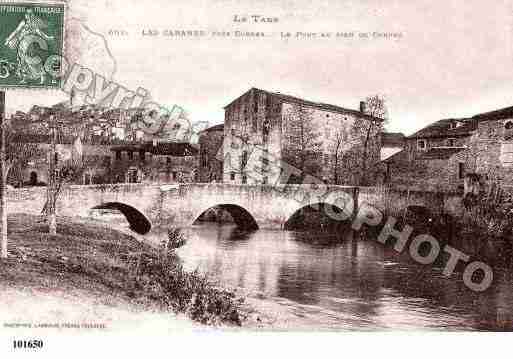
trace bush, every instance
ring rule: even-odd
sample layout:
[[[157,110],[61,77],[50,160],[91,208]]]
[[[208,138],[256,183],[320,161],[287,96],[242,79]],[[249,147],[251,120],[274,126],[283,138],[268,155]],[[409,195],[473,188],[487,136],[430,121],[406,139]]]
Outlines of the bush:
[[[192,319],[205,324],[215,324],[228,323],[241,325],[240,306],[244,300],[237,299],[234,293],[228,290],[218,288],[204,276],[195,271],[191,273],[184,270],[177,256],[171,250],[166,257],[156,260],[144,257],[140,258],[138,274],[134,280],[135,289],[140,291],[143,296],[148,296],[151,300],[156,301],[160,304],[175,311],[187,313]]]
[[[467,231],[474,233],[479,233],[486,236],[495,237],[512,237],[513,219],[513,202],[509,199],[505,199],[492,202],[483,200],[477,202],[472,206],[468,206],[462,220],[463,226]]]
[[[179,228],[174,228],[174,227],[168,229],[168,233],[167,250],[170,251],[174,250],[181,247],[186,244],[186,239],[185,237]]]
[[[187,313],[191,318],[204,324],[216,324],[226,323],[241,325],[242,317],[240,310],[243,299],[237,299],[235,293],[218,287],[205,276],[196,271],[192,272],[185,271],[174,250],[185,244],[186,238],[178,228],[168,229],[168,240],[163,254],[159,259],[146,256],[139,257],[138,271],[133,283],[134,289],[144,296],[162,305],[175,311]]]

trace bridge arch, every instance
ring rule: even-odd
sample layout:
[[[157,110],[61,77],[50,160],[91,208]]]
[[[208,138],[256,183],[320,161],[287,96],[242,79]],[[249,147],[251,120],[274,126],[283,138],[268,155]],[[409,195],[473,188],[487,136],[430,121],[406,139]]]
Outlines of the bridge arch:
[[[117,202],[107,202],[96,206],[91,209],[106,209],[117,210],[123,214],[130,225],[130,229],[135,232],[143,235],[148,233],[151,229],[151,223],[146,216],[137,209],[129,205],[123,203]]]
[[[233,219],[235,223],[239,228],[247,230],[255,230],[259,228],[257,223],[255,219],[251,213],[240,205],[233,204],[230,203],[218,204],[207,208],[203,210],[197,215],[193,218],[192,225],[206,212],[211,209],[216,208],[227,211]]]
[[[291,230],[296,229],[302,225],[306,228],[313,229],[312,223],[304,222],[304,216],[305,212],[315,213],[318,217],[319,223],[315,223],[321,228],[332,226],[331,227],[337,228],[341,225],[345,225],[352,220],[352,213],[350,213],[346,210],[339,207],[331,203],[325,202],[318,202],[316,203],[310,203],[296,209],[293,213],[289,215],[283,226],[283,230]]]

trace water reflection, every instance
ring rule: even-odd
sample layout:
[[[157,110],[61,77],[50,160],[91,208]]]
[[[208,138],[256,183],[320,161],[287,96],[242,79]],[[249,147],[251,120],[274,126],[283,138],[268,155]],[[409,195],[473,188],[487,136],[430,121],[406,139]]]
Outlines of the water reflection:
[[[464,286],[458,274],[448,279],[441,275],[441,268],[417,265],[372,241],[353,239],[350,232],[341,238],[280,231],[259,230],[251,233],[240,232],[233,225],[218,225],[213,223],[196,226],[188,231],[189,242],[178,251],[188,270],[200,269],[225,285],[241,288],[251,296],[264,298],[281,304],[305,326],[313,328],[376,329],[406,329],[410,328],[453,329],[513,330],[513,281],[510,274],[495,271],[496,279],[493,287],[484,293],[474,293]],[[316,241],[308,241],[308,236],[315,237]]]

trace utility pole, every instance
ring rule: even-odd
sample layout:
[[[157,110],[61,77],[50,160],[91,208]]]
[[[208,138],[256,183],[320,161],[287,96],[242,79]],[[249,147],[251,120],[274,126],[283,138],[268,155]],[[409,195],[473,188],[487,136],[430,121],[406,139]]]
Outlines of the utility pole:
[[[7,244],[7,217],[6,194],[6,165],[5,122],[5,92],[0,90],[0,139],[1,143],[0,148],[0,220],[1,224],[0,235],[0,258],[4,259],[8,257]]]

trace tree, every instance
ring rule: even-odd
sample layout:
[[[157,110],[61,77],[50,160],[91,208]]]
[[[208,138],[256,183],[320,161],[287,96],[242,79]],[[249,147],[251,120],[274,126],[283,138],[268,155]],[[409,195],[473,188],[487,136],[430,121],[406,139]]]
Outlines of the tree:
[[[10,127],[3,121],[4,111],[4,103],[3,92],[0,107],[0,116],[2,116],[1,125],[1,133],[0,140],[3,154],[0,159],[2,162],[2,167],[0,175],[1,179],[1,214],[2,220],[1,243],[2,241],[0,257],[7,258],[7,211],[5,194],[6,196],[6,181],[11,169],[20,166],[26,166],[29,159],[37,153],[37,146],[30,144],[17,142],[13,141],[14,133]]]
[[[319,134],[314,125],[313,120],[313,113],[311,109],[301,104],[293,104],[285,114],[286,124],[284,133],[283,160],[289,164],[296,167],[300,172],[299,178],[290,177],[292,182],[298,181],[299,183],[303,182],[307,174],[316,175],[320,169],[321,144],[319,140]]]
[[[359,179],[359,185],[365,185],[369,182],[367,180],[371,177],[367,172],[370,162],[378,160],[372,158],[372,154],[379,153],[379,135],[382,131],[386,122],[388,121],[388,111],[386,105],[386,101],[384,97],[379,95],[373,95],[366,98],[365,103],[364,113],[378,120],[371,119],[364,121],[355,121],[352,131],[353,131],[353,135],[360,138],[361,146],[361,159],[359,169],[360,174]]]
[[[68,161],[61,166],[54,165],[49,167],[49,174],[50,182],[47,187],[47,198],[42,211],[42,215],[45,216],[49,225],[49,234],[54,235],[56,234],[57,225],[56,218],[56,204],[59,197],[65,184],[69,182],[74,181],[80,176],[81,169],[75,164],[70,161]]]
[[[15,132],[10,126],[5,126],[6,150],[6,155],[5,174],[6,178],[12,177],[10,182],[15,184],[23,181],[22,171],[27,167],[29,161],[35,159],[41,154],[37,144],[27,142],[20,134]]]

